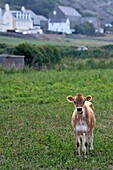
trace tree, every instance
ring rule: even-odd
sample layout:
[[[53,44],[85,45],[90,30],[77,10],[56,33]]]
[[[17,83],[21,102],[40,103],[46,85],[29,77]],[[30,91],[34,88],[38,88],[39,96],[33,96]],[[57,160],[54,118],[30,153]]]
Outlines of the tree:
[[[94,35],[95,33],[95,29],[93,25],[94,24],[92,24],[88,22],[83,22],[85,23],[81,23],[75,26],[75,32],[78,34],[90,35]]]
[[[35,2],[34,4],[33,2],[31,6],[31,4],[27,6],[29,8],[35,12],[36,14],[45,15],[43,16],[48,17],[48,13],[54,8],[55,4],[55,0],[54,1],[52,0],[37,0],[39,1],[34,0]]]
[[[2,7],[6,4],[4,3],[8,3],[9,4],[11,9],[21,9],[21,6],[25,6],[26,9],[30,9],[36,13],[36,14],[45,15],[43,16],[48,17],[48,13],[53,10],[54,7],[56,2],[58,1],[56,0],[2,0],[2,2],[0,2],[0,6]]]

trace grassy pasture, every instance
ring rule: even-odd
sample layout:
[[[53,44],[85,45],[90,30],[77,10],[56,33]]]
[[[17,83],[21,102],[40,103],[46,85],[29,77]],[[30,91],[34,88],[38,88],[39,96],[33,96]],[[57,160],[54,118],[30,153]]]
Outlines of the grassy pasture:
[[[64,170],[113,170],[113,69],[91,70],[70,70],[57,71],[53,70],[36,72],[34,71],[23,73],[17,73],[11,74],[0,72],[0,132],[1,135],[0,140],[0,169],[3,170]],[[94,131],[94,151],[89,153],[87,159],[83,161],[83,155],[77,158],[74,154],[75,150],[75,139],[71,125],[71,117],[73,110],[73,104],[66,101],[67,95],[74,95],[79,92],[86,96],[90,94],[93,98],[92,101],[95,107],[95,111],[97,122]]]
[[[12,37],[4,36],[0,36],[0,43],[4,43],[10,45],[15,45],[13,46],[23,43],[28,43],[38,45],[43,45],[48,44],[52,45],[65,46],[85,46],[83,45],[90,47],[98,47],[106,45],[113,44],[113,42],[109,41],[105,41],[104,39],[98,40],[94,39],[96,40],[92,39],[93,40],[89,39],[81,39],[77,38],[73,39],[69,38],[63,38],[63,37],[58,40],[57,39],[55,40],[41,40],[25,39]]]

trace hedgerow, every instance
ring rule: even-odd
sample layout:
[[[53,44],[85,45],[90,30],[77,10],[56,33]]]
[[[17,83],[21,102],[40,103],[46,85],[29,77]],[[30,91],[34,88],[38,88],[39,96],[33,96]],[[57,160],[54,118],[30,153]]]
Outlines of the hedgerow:
[[[96,68],[101,66],[101,68],[110,67],[108,66],[113,67],[112,65],[112,61],[110,61],[110,63],[105,66],[105,62],[103,62],[101,63],[100,59],[105,60],[109,58],[112,59],[113,57],[113,50],[112,45],[109,45],[97,48],[98,47],[89,48],[88,50],[84,51],[78,51],[76,47],[72,46],[68,47],[62,46],[44,45],[36,46],[38,45],[26,44],[24,43],[19,45],[15,47],[7,45],[3,43],[4,44],[0,44],[0,53],[3,54],[7,54],[24,55],[25,57],[25,65],[39,70],[43,68],[55,68],[56,65],[62,68],[63,68],[66,62],[66,66],[70,64],[73,68],[74,63],[76,62],[78,64],[76,61],[76,60],[85,59],[93,60],[92,61],[85,63],[85,66],[89,64],[92,68]],[[82,64],[80,61],[80,67],[85,67],[84,66],[84,64]],[[96,59],[99,61],[95,62],[95,60]],[[66,59],[67,57],[67,61]]]
[[[14,47],[12,46],[7,45],[4,43],[0,43],[0,54],[13,54]]]

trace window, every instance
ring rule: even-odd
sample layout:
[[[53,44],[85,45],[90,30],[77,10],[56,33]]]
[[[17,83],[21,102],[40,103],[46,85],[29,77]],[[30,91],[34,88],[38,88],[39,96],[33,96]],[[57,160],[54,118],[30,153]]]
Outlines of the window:
[[[56,15],[56,11],[53,11],[53,15]]]

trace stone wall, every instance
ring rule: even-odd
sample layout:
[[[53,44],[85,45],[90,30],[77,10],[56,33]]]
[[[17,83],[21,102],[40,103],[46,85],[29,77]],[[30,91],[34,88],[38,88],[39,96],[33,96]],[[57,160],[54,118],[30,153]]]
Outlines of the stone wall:
[[[5,68],[13,68],[14,67],[19,69],[23,68],[24,64],[24,56],[20,56],[14,55],[2,54],[4,55],[0,55],[0,65]]]

